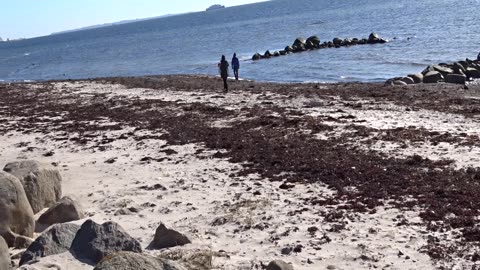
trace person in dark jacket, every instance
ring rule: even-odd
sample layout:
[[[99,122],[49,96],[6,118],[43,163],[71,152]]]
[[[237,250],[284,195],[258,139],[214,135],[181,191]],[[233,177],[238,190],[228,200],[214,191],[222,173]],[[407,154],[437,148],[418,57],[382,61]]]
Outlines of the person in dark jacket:
[[[220,74],[223,80],[224,84],[224,91],[227,92],[228,92],[228,88],[227,79],[229,74],[228,73],[229,64],[226,60],[224,55],[222,55],[221,60],[222,61],[218,64],[219,66]]]
[[[240,65],[239,60],[236,56],[236,53],[234,53],[233,57],[231,62],[233,71],[234,73],[235,78],[238,82],[239,76],[239,71]]]
[[[480,51],[477,57],[477,60],[480,61]]]

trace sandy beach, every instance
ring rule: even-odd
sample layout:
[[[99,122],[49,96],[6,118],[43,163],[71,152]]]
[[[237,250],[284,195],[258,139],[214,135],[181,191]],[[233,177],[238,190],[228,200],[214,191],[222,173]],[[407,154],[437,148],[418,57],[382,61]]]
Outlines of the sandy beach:
[[[222,79],[204,76],[184,76],[179,75],[15,84],[0,84],[0,167],[12,161],[32,159],[51,164],[59,170],[63,178],[63,193],[80,202],[88,217],[96,222],[115,221],[146,248],[160,222],[188,236],[192,244],[167,250],[145,252],[159,257],[178,250],[211,252],[213,259],[213,269],[235,270],[262,269],[271,261],[277,259],[291,263],[295,270],[347,269],[480,269],[480,229],[477,225],[480,207],[480,89],[479,85],[422,84],[407,86],[385,86],[381,84],[279,84],[244,81],[230,81],[230,93],[222,93]],[[67,253],[46,257],[25,269],[93,269],[94,265],[82,263]],[[11,256],[23,251],[11,249]],[[80,225],[87,219],[73,222]]]

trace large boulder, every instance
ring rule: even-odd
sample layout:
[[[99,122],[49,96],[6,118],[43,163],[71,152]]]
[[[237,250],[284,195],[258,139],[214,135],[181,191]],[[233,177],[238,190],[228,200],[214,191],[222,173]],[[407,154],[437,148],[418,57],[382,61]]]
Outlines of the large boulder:
[[[275,261],[270,262],[266,269],[267,270],[294,270],[293,266],[283,261],[279,260],[275,260]]]
[[[305,39],[301,38],[297,38],[297,40],[296,38],[292,46],[294,48],[300,46],[305,46],[306,44],[306,43]]]
[[[8,245],[7,244],[3,237],[0,236],[0,270],[9,270],[11,267],[11,263],[10,258]]]
[[[256,53],[252,56],[252,60],[256,61],[254,60],[260,60],[262,58],[261,54],[257,53]]]
[[[187,248],[183,246],[181,247],[176,247],[162,250],[159,256],[163,258],[171,260],[179,263],[183,266],[189,270],[209,270],[213,268],[213,255],[215,254],[211,249],[211,247],[203,247],[199,246]]]
[[[62,192],[61,185],[62,179],[58,170],[51,167],[32,160],[25,161],[20,161],[7,164],[4,168],[5,171],[17,177],[21,182],[25,190],[26,195],[34,213],[37,213],[44,209],[53,205],[61,198]]]
[[[429,72],[425,74],[423,81],[425,83],[437,83],[443,80],[444,79],[441,73],[437,71],[429,71]]]
[[[162,222],[157,229],[153,240],[147,248],[150,249],[161,249],[185,245],[192,242],[184,235],[172,229],[168,229]]]
[[[424,77],[422,73],[418,73],[416,74],[411,74],[407,76],[411,78],[412,78],[415,84],[422,83],[423,81],[423,77]]]
[[[465,84],[466,82],[466,77],[465,75],[455,74],[449,74],[445,77],[445,81],[446,83],[461,84]]]
[[[20,261],[20,266],[38,258],[43,257],[59,254],[65,252],[69,250],[74,239],[77,233],[81,226],[74,224],[58,224],[51,227],[34,241],[23,254]]]
[[[9,247],[15,246],[16,239],[19,235],[29,237],[33,237],[35,225],[34,215],[20,180],[10,174],[0,171],[0,234],[6,241]]]
[[[433,66],[434,71],[437,71],[441,73],[443,77],[445,77],[449,74],[453,74],[454,72],[454,70],[446,66],[436,65]]]
[[[336,37],[338,38],[334,38],[333,41],[332,41],[335,46],[341,46],[343,43],[343,39]]]
[[[468,67],[470,68],[467,68],[465,73],[468,78],[480,78],[480,70],[478,70],[474,68]]]
[[[319,48],[320,46],[320,42],[321,44],[320,38],[317,36],[313,36],[309,37],[306,41],[307,44],[312,44],[313,48]]]
[[[386,43],[387,41],[383,39],[380,38],[378,34],[374,33],[371,33],[369,36],[368,40],[367,41],[368,45],[369,44]]]
[[[140,243],[129,235],[121,226],[114,222],[107,222],[100,225],[88,219],[81,227],[74,239],[71,246],[71,251],[77,258],[90,260],[92,262],[97,263],[103,259],[107,255],[120,251],[129,251],[141,253],[142,249]]]
[[[70,198],[69,196],[64,197],[53,206],[40,216],[37,222],[39,223],[40,227],[47,227],[51,225],[59,223],[64,223],[79,220],[85,217],[83,211],[78,203]]]
[[[188,270],[180,265],[172,261],[165,259],[153,257],[148,255],[131,252],[118,252],[104,258],[102,261],[95,266],[94,270],[160,270]]]
[[[414,84],[415,84],[415,83],[414,79],[408,76],[407,77],[403,77],[400,81],[401,81],[407,84],[407,85]]]

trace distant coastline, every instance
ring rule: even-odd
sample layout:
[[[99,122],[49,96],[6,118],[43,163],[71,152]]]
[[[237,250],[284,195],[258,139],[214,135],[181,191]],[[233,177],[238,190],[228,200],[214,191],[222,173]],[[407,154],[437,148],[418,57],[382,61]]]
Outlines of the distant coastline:
[[[206,11],[218,10],[219,9],[224,9],[225,7],[224,5],[216,4],[215,4],[211,6],[206,9]]]

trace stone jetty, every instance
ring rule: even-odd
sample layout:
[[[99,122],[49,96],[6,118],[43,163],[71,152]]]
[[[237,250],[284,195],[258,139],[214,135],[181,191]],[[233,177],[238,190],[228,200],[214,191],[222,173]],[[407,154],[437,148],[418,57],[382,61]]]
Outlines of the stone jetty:
[[[368,38],[358,39],[360,38],[348,38],[344,39],[340,38],[335,38],[331,41],[326,41],[322,43],[318,36],[312,36],[306,39],[300,38],[295,39],[292,45],[286,46],[284,50],[270,52],[272,51],[267,50],[263,55],[257,52],[252,56],[252,60],[269,59],[267,58],[276,57],[292,53],[296,53],[327,48],[338,48],[342,47],[359,45],[372,44],[383,44],[388,42],[388,40],[379,37],[379,35],[375,33],[371,33]]]

